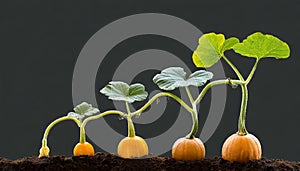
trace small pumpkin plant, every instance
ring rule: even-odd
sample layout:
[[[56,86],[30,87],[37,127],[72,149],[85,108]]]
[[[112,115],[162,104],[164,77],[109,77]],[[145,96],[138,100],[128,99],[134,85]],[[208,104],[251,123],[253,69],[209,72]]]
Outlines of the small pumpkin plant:
[[[184,137],[177,140],[174,144],[172,148],[172,158],[179,160],[202,160],[205,156],[205,148],[203,143],[200,139],[195,137],[195,135],[198,131],[198,114],[196,106],[197,104],[194,99],[189,89],[189,86],[202,86],[209,80],[213,77],[212,73],[204,70],[200,70],[193,73],[187,77],[187,75],[183,68],[179,67],[171,67],[165,69],[158,74],[154,76],[153,81],[158,85],[160,89],[165,90],[173,90],[180,87],[184,87],[189,98],[191,105],[189,110],[192,116],[193,125],[191,131]]]
[[[259,141],[254,135],[249,133],[246,128],[246,113],[248,97],[248,90],[247,86],[250,82],[256,70],[258,64],[261,59],[268,58],[284,59],[289,57],[290,51],[288,44],[282,41],[276,37],[271,35],[270,35],[257,32],[250,35],[241,43],[236,37],[225,39],[225,35],[212,33],[205,34],[199,38],[199,44],[192,57],[194,64],[198,67],[209,67],[213,65],[222,58],[226,61],[236,74],[239,80],[236,84],[241,86],[242,96],[241,106],[238,124],[238,132],[227,138],[222,147],[222,158],[226,160],[240,162],[242,163],[251,160],[260,159],[262,154],[261,145]],[[232,49],[241,56],[253,58],[256,60],[254,65],[246,80],[232,62],[225,56],[224,52]]]
[[[75,122],[80,129],[80,142],[75,146],[73,152],[75,157],[76,156],[84,155],[93,156],[94,154],[94,149],[92,145],[90,143],[86,142],[86,137],[83,124],[83,119],[86,117],[90,116],[99,112],[100,111],[96,108],[92,107],[92,105],[85,102],[83,102],[74,108],[74,112],[70,112],[65,116],[59,118],[50,123],[46,129],[43,136],[42,143],[42,148],[41,146],[39,153],[40,151],[39,157],[48,157],[50,152],[50,150],[48,146],[47,145],[47,141],[48,135],[51,129],[57,124],[63,121],[71,120]]]
[[[109,99],[113,100],[124,101],[127,111],[127,113],[121,117],[127,119],[128,129],[128,136],[123,139],[119,142],[118,149],[118,154],[120,157],[127,158],[137,158],[145,156],[149,155],[148,154],[148,146],[145,140],[141,137],[136,135],[135,132],[135,128],[132,119],[132,117],[140,113],[132,113],[130,109],[129,103],[132,103],[136,101],[142,101],[146,99],[148,95],[148,94],[145,90],[145,86],[139,83],[129,85],[126,83],[119,81],[111,81],[110,83],[103,88],[100,92],[105,95],[108,96]]]

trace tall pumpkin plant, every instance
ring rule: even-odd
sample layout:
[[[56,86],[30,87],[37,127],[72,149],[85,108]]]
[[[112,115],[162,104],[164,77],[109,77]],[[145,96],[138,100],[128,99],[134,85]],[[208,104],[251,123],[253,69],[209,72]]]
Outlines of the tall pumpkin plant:
[[[236,38],[232,37],[232,38],[225,39],[225,35],[221,34],[210,33],[202,35],[199,39],[199,44],[194,52],[192,57],[194,64],[198,67],[205,68],[213,66],[218,61],[223,58],[228,65],[232,68],[240,81],[235,84],[241,86],[242,93],[242,97],[238,125],[238,131],[227,138],[222,147],[222,158],[229,161],[244,162],[255,159],[260,159],[262,154],[262,150],[260,142],[254,135],[249,133],[246,128],[246,116],[248,97],[248,86],[257,68],[258,64],[261,59],[268,58],[284,59],[289,57],[290,51],[289,45],[276,37],[268,34],[264,34],[259,31],[248,36],[246,39],[241,42]],[[232,49],[241,56],[255,59],[255,63],[246,80],[232,62],[224,55],[225,51]]]

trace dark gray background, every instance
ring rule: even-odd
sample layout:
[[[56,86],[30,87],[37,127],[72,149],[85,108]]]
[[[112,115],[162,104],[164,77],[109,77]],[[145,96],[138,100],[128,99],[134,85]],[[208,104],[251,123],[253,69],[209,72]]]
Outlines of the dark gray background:
[[[282,1],[276,2],[271,0],[242,2],[237,0],[219,1],[214,0],[206,1],[150,1],[146,2],[136,1],[73,1],[28,1],[6,0],[0,3],[0,107],[1,121],[0,156],[14,159],[26,156],[37,155],[43,131],[49,122],[58,117],[64,115],[72,109],[72,74],[78,54],[85,43],[93,34],[107,24],[115,20],[132,14],[149,12],[170,14],[188,21],[204,32],[221,32],[228,36],[236,36],[241,39],[255,31],[274,34],[289,43],[291,48],[291,57],[287,60],[279,60],[267,59],[260,62],[257,72],[249,87],[250,94],[247,123],[249,131],[254,133],[261,141],[263,148],[263,156],[271,158],[281,158],[299,161],[300,139],[298,135],[300,115],[298,111],[300,94],[299,81],[300,64],[298,47],[300,43],[299,36],[300,25],[299,21],[300,13],[300,4],[296,1]],[[228,94],[226,108],[222,121],[212,138],[206,143],[207,157],[219,155],[223,141],[236,130],[241,95],[239,89],[233,90],[228,87]],[[78,142],[78,130],[72,122],[66,122],[55,127],[48,138],[52,156],[62,154],[71,157],[74,144]],[[120,56],[129,55],[137,51],[134,47],[142,43],[145,47],[139,49],[154,47],[163,49],[168,50],[175,54],[185,53],[187,56],[191,53],[184,48],[180,49],[180,44],[163,45],[163,41],[172,42],[164,38],[150,37],[139,37],[128,42],[119,44],[120,52],[112,50],[112,54]],[[253,63],[252,60],[228,53],[231,59],[246,76]],[[224,64],[227,76],[235,77],[234,73]],[[205,108],[209,107],[209,95],[203,102]],[[122,127],[126,127],[126,122],[121,122]],[[156,74],[151,71],[147,74]],[[136,80],[144,78],[140,76]]]

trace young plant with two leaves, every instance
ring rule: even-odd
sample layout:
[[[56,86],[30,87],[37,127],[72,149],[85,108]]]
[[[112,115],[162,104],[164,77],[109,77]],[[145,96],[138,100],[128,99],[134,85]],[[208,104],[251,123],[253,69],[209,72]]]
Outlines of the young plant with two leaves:
[[[112,81],[103,88],[100,92],[108,97],[109,99],[119,101],[124,101],[126,107],[127,113],[123,113],[120,117],[127,119],[128,131],[128,136],[123,139],[119,142],[118,149],[118,156],[125,158],[137,158],[149,155],[148,154],[148,146],[145,140],[141,137],[136,135],[135,130],[134,123],[133,125],[132,117],[136,115],[140,115],[140,113],[135,112],[131,112],[130,103],[137,101],[142,101],[147,98],[148,94],[145,90],[144,84],[137,83],[130,85],[126,83],[119,81]]]
[[[39,157],[48,157],[50,152],[50,150],[48,146],[47,145],[47,139],[50,132],[53,127],[57,124],[63,121],[71,120],[75,122],[80,129],[80,139],[78,144],[74,147],[73,152],[74,156],[78,156],[83,155],[93,156],[94,154],[94,149],[92,145],[90,143],[86,142],[86,137],[84,129],[84,118],[95,114],[99,112],[100,111],[96,108],[92,107],[92,105],[85,102],[83,102],[74,108],[74,112],[70,112],[65,116],[59,118],[50,123],[46,129],[43,136],[42,142],[42,146],[40,149]]]
[[[172,158],[179,160],[199,160],[205,158],[205,147],[203,143],[200,139],[195,137],[195,135],[198,131],[198,115],[197,106],[204,94],[200,94],[195,100],[190,91],[189,87],[193,86],[197,87],[202,86],[209,80],[212,79],[213,75],[212,73],[204,70],[200,70],[195,72],[188,76],[187,75],[183,68],[179,67],[171,67],[165,69],[158,74],[154,76],[153,81],[157,84],[160,89],[169,91],[178,88],[184,88],[190,101],[190,105],[188,105],[180,99],[179,100],[191,114],[193,123],[191,131],[184,137],[180,138],[173,144],[172,151]],[[176,96],[172,94],[172,96]]]
[[[261,145],[259,141],[254,135],[249,133],[246,128],[246,114],[248,98],[248,86],[257,68],[259,61],[267,58],[284,59],[289,57],[290,51],[289,45],[276,37],[268,34],[264,34],[259,31],[248,36],[246,39],[241,42],[235,37],[225,39],[225,35],[212,33],[205,34],[199,38],[199,44],[192,57],[194,63],[197,67],[204,68],[210,67],[222,58],[233,70],[239,79],[230,81],[233,83],[241,87],[242,93],[241,105],[238,123],[238,132],[227,138],[222,147],[222,157],[226,160],[240,162],[247,162],[247,161],[261,158],[262,152]],[[232,62],[225,56],[224,52],[233,49],[237,53],[244,57],[255,58],[255,63],[246,80]],[[219,80],[220,83],[225,81]]]

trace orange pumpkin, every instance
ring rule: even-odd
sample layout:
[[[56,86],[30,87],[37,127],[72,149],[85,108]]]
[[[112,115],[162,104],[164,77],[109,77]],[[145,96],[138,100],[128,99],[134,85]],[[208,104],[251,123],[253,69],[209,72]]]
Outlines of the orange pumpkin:
[[[201,140],[198,138],[186,139],[188,138],[179,138],[174,144],[172,148],[172,157],[177,160],[199,160],[204,159],[205,155],[205,147]]]
[[[229,161],[233,162],[235,161],[237,162],[244,163],[250,160],[256,160],[261,159],[262,152],[261,145],[258,139],[253,135],[252,134],[240,135],[236,133],[227,138],[227,139],[224,143],[222,149],[222,158]]]
[[[135,158],[142,157],[148,155],[148,146],[145,140],[142,138],[138,136],[135,136],[131,137],[126,137],[120,141],[119,145],[118,146],[118,155],[123,158]]]
[[[93,146],[89,143],[87,142],[83,142],[85,143],[78,143],[74,148],[73,152],[74,156],[80,156],[85,155],[90,156],[94,156],[94,150]]]

